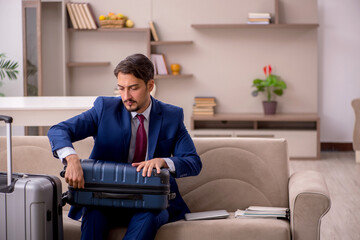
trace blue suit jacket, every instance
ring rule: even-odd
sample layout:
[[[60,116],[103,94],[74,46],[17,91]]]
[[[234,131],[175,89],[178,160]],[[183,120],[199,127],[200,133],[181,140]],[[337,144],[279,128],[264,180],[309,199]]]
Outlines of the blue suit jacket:
[[[66,147],[73,147],[72,143],[90,136],[94,137],[94,146],[91,154],[89,158],[98,160],[102,160],[122,162],[127,162],[131,135],[131,115],[124,106],[120,97],[98,97],[95,101],[93,107],[87,111],[66,121],[60,123],[50,128],[48,135],[54,156],[57,157],[56,150]],[[183,110],[178,107],[163,103],[151,97],[152,105],[150,116],[148,139],[148,158],[170,158],[174,163],[177,172],[170,178],[171,192],[176,192],[176,198],[169,201],[169,221],[174,221],[183,218],[185,213],[190,211],[180,195],[175,179],[172,177],[180,177],[193,176],[199,174],[202,165],[192,140],[185,127],[183,121]],[[68,215],[73,218],[80,218],[81,214],[81,210],[72,208]]]

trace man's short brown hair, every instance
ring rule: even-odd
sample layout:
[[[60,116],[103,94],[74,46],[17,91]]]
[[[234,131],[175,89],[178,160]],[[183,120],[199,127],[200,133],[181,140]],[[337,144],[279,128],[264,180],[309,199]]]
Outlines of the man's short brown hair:
[[[127,57],[118,64],[114,70],[114,73],[117,79],[119,72],[120,72],[124,74],[133,74],[136,78],[141,79],[147,84],[148,81],[154,78],[154,66],[150,59],[145,56],[142,54],[134,54]]]

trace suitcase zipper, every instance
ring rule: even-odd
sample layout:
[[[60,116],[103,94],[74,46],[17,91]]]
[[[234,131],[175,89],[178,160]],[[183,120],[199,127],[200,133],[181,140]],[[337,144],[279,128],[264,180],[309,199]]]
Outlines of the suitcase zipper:
[[[112,184],[87,183],[85,183],[85,188],[83,189],[76,189],[76,191],[98,192],[120,193],[135,194],[142,194],[161,195],[165,195],[170,193],[170,189],[169,186],[143,186],[125,185],[121,185],[121,187],[117,187],[116,185]],[[73,188],[69,186],[69,189],[73,190]]]

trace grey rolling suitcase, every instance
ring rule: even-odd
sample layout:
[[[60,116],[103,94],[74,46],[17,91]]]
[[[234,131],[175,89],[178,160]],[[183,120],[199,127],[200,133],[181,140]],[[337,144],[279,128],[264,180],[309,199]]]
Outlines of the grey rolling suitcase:
[[[12,175],[11,136],[11,126],[12,118],[7,116],[0,115],[0,121],[5,121],[7,126],[7,173],[0,172],[0,240],[24,240],[63,239],[62,207],[61,202],[61,182],[58,177],[43,175],[23,174],[17,173]]]

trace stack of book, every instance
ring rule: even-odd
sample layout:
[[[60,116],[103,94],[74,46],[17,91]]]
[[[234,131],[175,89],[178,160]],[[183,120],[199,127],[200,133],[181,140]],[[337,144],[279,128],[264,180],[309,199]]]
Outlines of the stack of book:
[[[271,20],[271,14],[269,13],[248,13],[248,24],[270,24]]]
[[[235,213],[235,217],[241,218],[242,217],[252,217],[269,218],[267,217],[274,218],[282,218],[289,219],[290,213],[289,208],[275,207],[267,207],[255,206],[251,206],[244,210],[237,210]]]
[[[214,115],[214,109],[216,105],[215,97],[195,97],[195,103],[193,107],[193,115]]]
[[[90,6],[89,3],[74,3],[70,2],[66,4],[66,6],[69,18],[70,28],[79,29],[97,29],[97,24],[96,24],[94,15]]]

